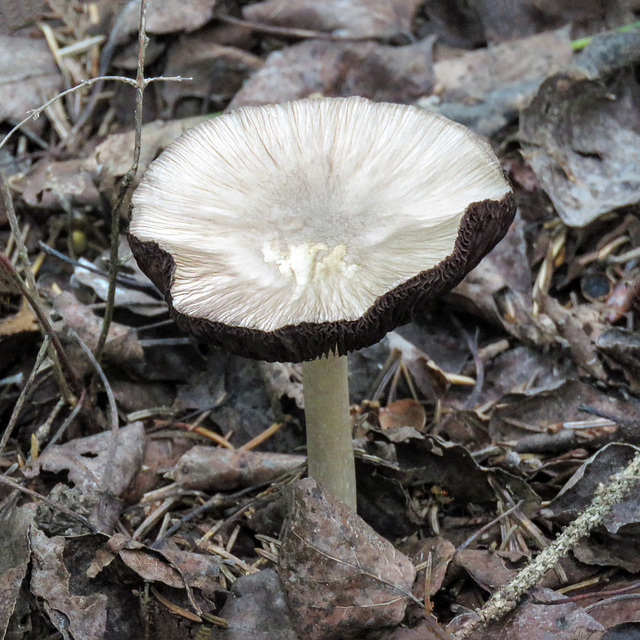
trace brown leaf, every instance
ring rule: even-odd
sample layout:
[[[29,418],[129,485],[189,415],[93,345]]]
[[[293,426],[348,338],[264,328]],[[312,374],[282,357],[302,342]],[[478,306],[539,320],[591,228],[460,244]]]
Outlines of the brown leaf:
[[[381,537],[349,508],[336,501],[310,478],[294,484],[292,491],[291,515],[285,529],[279,556],[279,575],[289,609],[295,613],[294,624],[300,636],[312,640],[347,639],[363,630],[398,624],[402,620],[415,576],[415,570],[410,560],[399,552],[385,539]]]
[[[631,388],[637,392],[640,388],[640,337],[637,331],[630,331],[617,327],[613,327],[600,334],[596,341],[596,346],[599,352],[603,353],[611,366],[622,370]]]
[[[62,322],[56,323],[54,328],[64,334],[66,329],[73,329],[90,349],[96,349],[103,321],[93,311],[89,306],[81,303],[71,292],[64,291],[54,298],[53,305],[56,312],[62,318]],[[138,340],[137,334],[128,327],[113,321],[109,329],[107,341],[105,345],[105,359],[123,366],[131,362],[143,360],[143,351]],[[69,345],[69,351],[73,356],[74,360],[86,361],[86,356],[82,355],[80,348],[75,340],[70,340]]]
[[[485,30],[486,37],[489,42],[498,42],[517,38],[553,28],[575,21],[600,18],[604,12],[603,7],[606,3],[599,0],[582,0],[558,2],[551,0],[520,0],[516,2],[509,0],[475,0],[472,5],[479,16]]]
[[[401,546],[401,550],[410,557],[415,565],[420,565],[430,560],[428,582],[425,586],[425,569],[419,570],[413,589],[414,596],[421,601],[425,595],[425,587],[427,587],[427,596],[434,596],[442,586],[448,567],[456,552],[455,547],[452,542],[442,537],[437,536],[423,539],[412,538]]]
[[[178,2],[171,0],[157,0],[149,3],[146,14],[146,32],[156,34],[174,33],[178,31],[194,31],[208,22],[213,16],[213,12],[216,0],[182,0]],[[120,30],[124,33],[133,34],[137,32],[139,22],[140,2],[130,2],[122,11]]]
[[[497,554],[485,549],[462,549],[457,551],[453,562],[458,566],[464,568],[471,576],[482,588],[492,592],[510,582],[516,576],[516,571],[508,569],[505,565],[503,560]]]
[[[0,320],[0,336],[7,336],[25,332],[33,332],[38,331],[38,323],[35,315],[33,311],[24,298],[18,312]]]
[[[598,486],[602,483],[607,484],[610,480],[612,474],[623,471],[639,449],[632,445],[617,443],[612,443],[605,446],[594,455],[584,462],[568,481],[558,495],[550,502],[545,511],[551,514],[553,518],[563,523],[573,520],[588,507]],[[640,497],[636,492],[632,492],[621,502],[614,505],[609,514],[605,517],[603,524],[608,532],[614,534],[619,533],[623,527],[628,526],[632,528],[640,523]]]
[[[620,427],[616,430],[580,429],[580,422],[589,420],[593,417],[581,410],[581,406],[585,404],[597,410],[609,412],[615,416],[637,416],[637,411],[633,404],[605,393],[595,387],[575,379],[564,382],[555,389],[532,395],[516,400],[497,408],[492,415],[490,422],[490,434],[494,442],[513,442],[519,452],[554,451],[565,450],[594,440],[599,443],[608,442],[614,437],[620,439],[622,431],[626,440],[629,436]],[[552,447],[555,439],[556,447]]]
[[[533,96],[537,86],[545,77],[558,71],[571,61],[572,55],[569,33],[565,28],[557,31],[546,32],[523,38],[513,39],[493,47],[474,50],[460,56],[435,62],[434,68],[436,83],[436,91],[443,101],[458,101],[485,100],[488,94],[497,90],[503,91],[508,86],[526,82],[530,92],[524,98]]]

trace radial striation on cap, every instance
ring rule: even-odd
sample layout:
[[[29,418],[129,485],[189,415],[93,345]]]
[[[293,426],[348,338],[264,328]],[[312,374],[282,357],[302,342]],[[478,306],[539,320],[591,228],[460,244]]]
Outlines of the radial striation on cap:
[[[408,322],[416,305],[449,292],[504,235],[515,214],[513,195],[490,145],[461,125],[411,106],[372,102],[362,98],[321,98],[260,107],[246,107],[204,122],[185,133],[151,164],[134,195],[129,234],[130,245],[138,263],[165,296],[176,323],[194,335],[239,355],[271,361],[305,361],[333,352],[341,354],[373,344],[398,325]]]

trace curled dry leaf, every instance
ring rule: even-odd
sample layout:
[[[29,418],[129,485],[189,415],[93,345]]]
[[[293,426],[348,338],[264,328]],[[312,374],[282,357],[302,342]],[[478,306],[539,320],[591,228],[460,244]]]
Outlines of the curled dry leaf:
[[[412,427],[418,431],[423,433],[426,423],[426,413],[423,405],[419,402],[411,398],[408,398],[395,401],[380,409],[379,414],[380,425],[383,429],[406,426]]]
[[[410,560],[398,551],[345,505],[335,500],[309,477],[295,484],[292,489],[290,518],[285,526],[279,557],[279,573],[281,583],[289,609],[295,613],[293,621],[299,635],[309,640],[341,640],[353,637],[363,630],[399,624],[402,620],[415,576],[415,570]]]
[[[280,476],[297,468],[307,460],[304,456],[217,448],[204,446],[195,446],[185,453],[174,467],[165,475],[186,488],[195,488],[206,491],[225,491],[248,486],[266,483],[276,480]]]

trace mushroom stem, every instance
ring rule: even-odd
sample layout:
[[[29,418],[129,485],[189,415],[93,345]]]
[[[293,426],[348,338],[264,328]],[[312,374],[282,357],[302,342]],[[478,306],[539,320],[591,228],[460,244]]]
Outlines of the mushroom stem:
[[[303,364],[303,381],[307,438],[307,451],[309,475],[325,488],[336,498],[355,510],[356,506],[356,483],[348,389],[348,365],[347,356],[330,355]]]

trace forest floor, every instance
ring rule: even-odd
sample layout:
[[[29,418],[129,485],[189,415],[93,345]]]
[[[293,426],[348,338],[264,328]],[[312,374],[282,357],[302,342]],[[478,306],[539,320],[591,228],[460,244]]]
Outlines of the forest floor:
[[[512,604],[511,611],[472,629],[485,602],[514,578],[601,494],[620,481],[640,442],[640,1],[270,0],[255,3],[235,0],[148,0],[144,47],[139,33],[141,1],[32,0],[0,6],[0,427],[0,637],[16,640],[55,639],[207,638],[236,640],[501,638],[513,640],[635,638],[640,634],[640,494],[632,477],[618,500]],[[152,160],[190,126],[233,108],[315,96],[352,96],[417,105],[465,124],[491,143],[515,192],[519,211],[505,238],[448,297],[418,311],[415,321],[349,358],[360,518],[300,481],[304,472],[304,408],[300,366],[245,360],[185,336],[170,320],[165,302],[133,260],[125,238],[131,192]],[[278,554],[292,513],[307,513],[295,526],[308,551],[278,571]],[[380,576],[383,564],[408,562],[409,587]],[[295,613],[284,581],[305,576],[314,583],[300,586]]]

